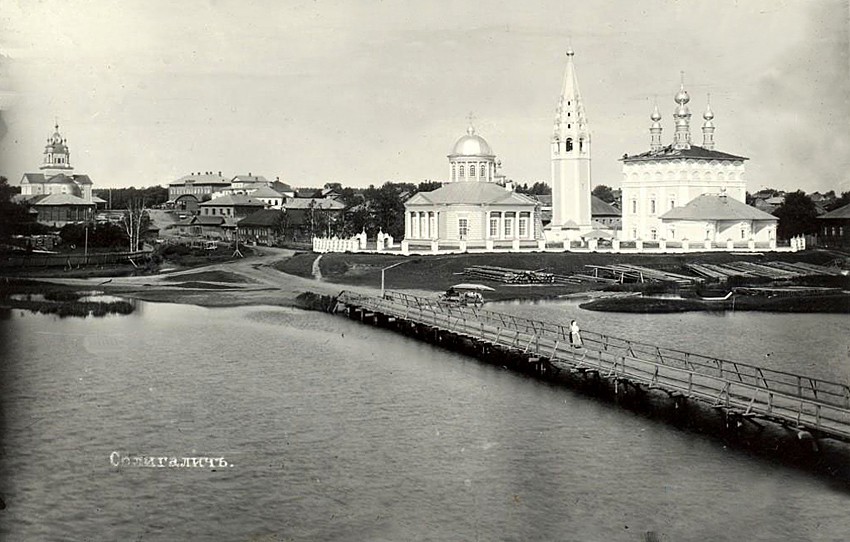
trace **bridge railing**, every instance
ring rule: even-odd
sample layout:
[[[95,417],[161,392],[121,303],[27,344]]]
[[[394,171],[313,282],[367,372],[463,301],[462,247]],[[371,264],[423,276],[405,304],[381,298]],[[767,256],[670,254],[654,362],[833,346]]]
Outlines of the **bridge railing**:
[[[781,396],[845,410],[850,408],[850,386],[840,383],[684,351],[584,330],[582,336],[585,347],[613,358],[631,358],[649,361],[672,369],[729,381],[739,386],[766,390],[770,396]],[[345,291],[339,296],[342,302],[369,300],[374,309],[383,304],[402,312],[414,310],[431,323],[464,323],[463,328],[467,330],[487,326],[524,335],[529,345],[536,340],[536,350],[540,350],[540,339],[557,350],[559,345],[569,345],[569,330],[567,325],[525,318],[470,306],[460,306],[441,302],[437,299],[420,297],[398,292],[387,292],[383,299]]]

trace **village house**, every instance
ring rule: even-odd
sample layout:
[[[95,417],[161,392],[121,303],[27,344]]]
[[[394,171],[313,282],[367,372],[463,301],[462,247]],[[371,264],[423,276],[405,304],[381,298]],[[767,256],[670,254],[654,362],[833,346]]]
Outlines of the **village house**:
[[[282,227],[286,220],[286,216],[285,212],[279,209],[264,209],[255,212],[238,222],[238,228],[240,240],[246,243],[254,243],[262,245],[271,246],[275,245],[282,237],[285,232]]]
[[[230,187],[230,181],[223,177],[220,171],[216,174],[211,172],[189,174],[168,185],[168,199],[166,206],[182,211],[197,213],[201,203],[209,200],[222,191]]]
[[[820,224],[818,239],[818,244],[823,247],[832,248],[850,248],[850,203],[817,217]]]

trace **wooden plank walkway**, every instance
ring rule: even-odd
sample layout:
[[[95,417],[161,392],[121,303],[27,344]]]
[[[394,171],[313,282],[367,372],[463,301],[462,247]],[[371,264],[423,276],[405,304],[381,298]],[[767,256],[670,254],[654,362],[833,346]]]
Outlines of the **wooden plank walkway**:
[[[582,331],[583,347],[576,349],[570,344],[568,326],[555,323],[528,319],[482,309],[441,304],[436,300],[389,291],[383,298],[343,291],[336,301],[350,311],[358,311],[362,319],[381,316],[428,327],[522,354],[537,362],[544,360],[563,371],[594,371],[600,376],[614,381],[645,385],[710,405],[746,418],[759,417],[800,430],[804,429],[819,437],[827,437],[850,442],[850,386],[839,383],[614,337],[587,331]]]

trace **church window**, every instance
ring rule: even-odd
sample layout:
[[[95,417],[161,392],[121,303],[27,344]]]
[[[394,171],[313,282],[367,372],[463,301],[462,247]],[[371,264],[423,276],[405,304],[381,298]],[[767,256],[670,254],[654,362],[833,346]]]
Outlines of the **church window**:
[[[452,164],[452,180],[456,181],[457,179],[457,168],[456,164]]]
[[[746,237],[746,229],[742,227],[740,231],[741,231],[741,239],[745,239]]]
[[[668,208],[673,209],[675,206],[675,198],[671,198],[670,201],[670,207]]]
[[[571,101],[568,100],[567,103],[568,107],[569,106],[571,105]]]
[[[579,138],[579,150],[580,152],[584,152],[584,140],[583,138]]]
[[[569,112],[567,112],[567,116],[570,117],[571,117],[571,113]]]
[[[469,173],[472,178],[476,177],[476,166],[473,164],[469,166]]]
[[[650,230],[650,239],[654,241],[657,240],[657,230],[654,228]]]
[[[567,125],[568,130],[569,129],[571,129],[571,125],[569,122]]]
[[[675,228],[674,226],[670,226],[669,233],[670,239],[675,239]]]
[[[462,177],[464,176],[464,166],[462,163],[459,167],[459,176]]]
[[[489,223],[489,237],[493,238],[498,237],[498,228],[499,222],[497,217],[491,217]]]
[[[655,213],[656,215],[656,201],[655,199],[651,199],[650,202],[650,214],[654,215]]]
[[[632,201],[631,199],[631,213],[633,214],[637,214],[637,201],[633,199]]]
[[[467,218],[458,218],[458,233],[460,239],[466,239],[469,233],[469,222]]]
[[[567,138],[566,141],[565,151],[569,152],[572,151],[573,147],[573,142],[571,138]]]

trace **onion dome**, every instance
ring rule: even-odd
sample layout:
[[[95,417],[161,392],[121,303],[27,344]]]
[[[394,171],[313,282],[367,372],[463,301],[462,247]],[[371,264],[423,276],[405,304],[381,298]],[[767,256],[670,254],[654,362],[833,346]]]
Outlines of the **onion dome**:
[[[657,105],[657,103],[654,108],[654,110],[650,117],[652,121],[657,122],[659,122],[662,118]]]

